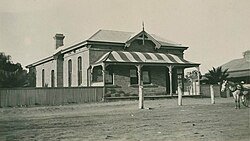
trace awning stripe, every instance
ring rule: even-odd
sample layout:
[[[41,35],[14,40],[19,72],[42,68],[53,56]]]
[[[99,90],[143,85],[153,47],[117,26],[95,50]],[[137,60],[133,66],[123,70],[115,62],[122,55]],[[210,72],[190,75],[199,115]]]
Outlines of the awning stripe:
[[[151,56],[145,53],[142,54],[146,57],[146,60],[152,60]]]
[[[166,62],[173,63],[166,55],[167,54],[159,54],[162,58],[163,56],[163,58]]]
[[[125,62],[129,61],[126,57],[126,56],[122,54],[118,54],[118,52],[112,52],[112,53],[114,57],[114,61],[117,60],[119,60],[121,62]]]
[[[145,62],[147,59],[142,53],[138,52],[133,52],[138,55],[138,57],[143,61],[141,62]]]
[[[114,56],[112,55],[114,54],[110,54],[107,60],[105,61],[110,61],[111,63],[112,60],[116,60]]]
[[[119,54],[123,60],[127,61],[128,62],[133,62],[131,60],[125,53],[119,52]]]
[[[131,53],[131,54],[134,58],[136,60],[139,62],[143,62],[143,61],[136,53],[132,52]]]
[[[195,65],[199,65],[190,62],[182,58],[172,54],[156,53],[149,53],[135,52],[117,51],[113,51],[106,53],[95,62],[94,64],[97,64],[103,62],[124,62],[131,63],[129,62],[138,63],[155,63],[172,64],[184,64]]]
[[[155,55],[158,59],[159,60],[164,60],[162,56],[159,54],[155,54]]]
[[[184,62],[178,57],[171,54],[168,55],[171,55],[177,62],[181,63],[179,62],[184,63],[186,62]]]
[[[165,54],[173,63],[177,63],[177,62],[171,55],[167,54]]]
[[[147,54],[153,59],[151,60],[155,60],[155,61],[159,59],[152,53],[145,53]]]
[[[131,56],[131,53],[126,52],[124,53],[126,56],[130,61],[131,62],[137,62],[137,61],[133,56],[132,54]],[[122,52],[121,54],[123,54]]]

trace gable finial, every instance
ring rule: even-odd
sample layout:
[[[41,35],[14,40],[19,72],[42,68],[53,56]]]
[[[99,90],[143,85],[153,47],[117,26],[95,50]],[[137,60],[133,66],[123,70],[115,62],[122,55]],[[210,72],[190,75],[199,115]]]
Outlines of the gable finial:
[[[144,21],[142,21],[142,26],[144,32]]]

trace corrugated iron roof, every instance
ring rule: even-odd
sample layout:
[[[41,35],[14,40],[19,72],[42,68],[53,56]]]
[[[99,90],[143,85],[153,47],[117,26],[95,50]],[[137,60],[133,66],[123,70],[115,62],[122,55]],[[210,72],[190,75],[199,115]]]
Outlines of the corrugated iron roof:
[[[200,64],[194,63],[193,63],[177,56],[172,54],[156,53],[135,52],[119,51],[111,51],[109,52],[108,52],[99,58],[94,64],[99,64],[104,62],[113,63],[140,63],[153,64],[157,63],[158,64],[173,64],[186,65],[190,65],[197,66]]]
[[[232,60],[227,63],[223,64],[222,67],[224,69],[228,69],[228,71],[237,71],[246,70],[250,69],[250,62],[245,59],[246,58],[242,58],[240,59],[236,59]]]
[[[88,41],[95,41],[108,42],[112,42],[125,43],[130,37],[133,33],[131,32],[114,31],[111,30],[100,30],[97,32],[88,39]]]
[[[228,69],[229,77],[241,77],[250,76],[250,62],[245,59],[247,58],[242,58],[240,59],[236,59],[229,61],[229,62],[222,65],[222,69]]]
[[[61,52],[62,53],[63,53],[81,45],[85,44],[88,41],[104,42],[117,43],[124,43],[137,34],[139,33],[129,32],[120,31],[108,30],[102,30],[102,29],[98,31],[88,39],[78,43],[74,44],[70,46],[62,46],[57,49],[48,57],[44,59],[42,59],[36,62],[29,65],[27,65],[27,67],[38,63],[42,63],[45,61],[46,61],[54,55]],[[153,38],[159,42],[162,46],[180,47],[184,47],[187,48],[187,47],[177,43],[164,39],[156,35],[152,34],[150,34]]]
[[[229,77],[243,77],[250,76],[250,70],[245,70],[247,71],[239,71],[233,72],[229,72]]]

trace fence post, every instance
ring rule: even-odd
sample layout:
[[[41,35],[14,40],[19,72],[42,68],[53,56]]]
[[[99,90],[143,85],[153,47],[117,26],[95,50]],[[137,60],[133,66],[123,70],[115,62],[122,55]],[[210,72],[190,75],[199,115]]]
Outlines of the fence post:
[[[213,85],[210,85],[210,89],[211,99],[211,104],[215,104],[214,93]]]
[[[138,65],[137,68],[138,79],[139,89],[138,88],[139,95],[138,93],[139,99],[139,109],[144,109],[144,102],[143,87],[143,82],[141,78],[141,71],[142,65]]]
[[[144,109],[144,101],[143,90],[143,86],[139,86],[139,109]]]
[[[178,86],[178,105],[181,106],[182,106],[182,91],[180,86]]]

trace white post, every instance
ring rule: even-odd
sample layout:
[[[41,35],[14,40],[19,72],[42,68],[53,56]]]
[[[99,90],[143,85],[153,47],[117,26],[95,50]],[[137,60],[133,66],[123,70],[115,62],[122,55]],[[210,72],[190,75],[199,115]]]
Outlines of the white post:
[[[214,93],[213,85],[210,85],[210,89],[211,99],[211,104],[215,104]]]
[[[181,106],[182,106],[182,91],[180,86],[178,86],[178,105]]]
[[[138,89],[139,95],[139,109],[144,109],[144,102],[143,87],[143,82],[141,80],[141,67],[143,66],[139,65],[137,67],[138,79],[139,91]]]
[[[193,95],[196,95],[196,82],[195,81],[191,83],[193,83]]]
[[[198,84],[197,91],[197,95],[200,95],[200,71],[199,67],[197,67],[197,71],[198,75],[197,73],[198,79]]]
[[[105,84],[105,79],[106,81],[105,76],[106,73],[104,72],[106,71],[105,68],[106,66],[103,62],[102,66],[102,70],[103,80],[103,97],[102,101],[104,101],[105,91],[106,93]]]
[[[89,86],[92,86],[92,81],[93,77],[92,79],[93,75],[93,65],[90,69],[90,73],[89,78],[90,76],[89,81]]]
[[[169,75],[170,87],[170,96],[174,95],[173,94],[172,89],[172,69],[173,67],[172,66],[168,66],[169,71]]]

